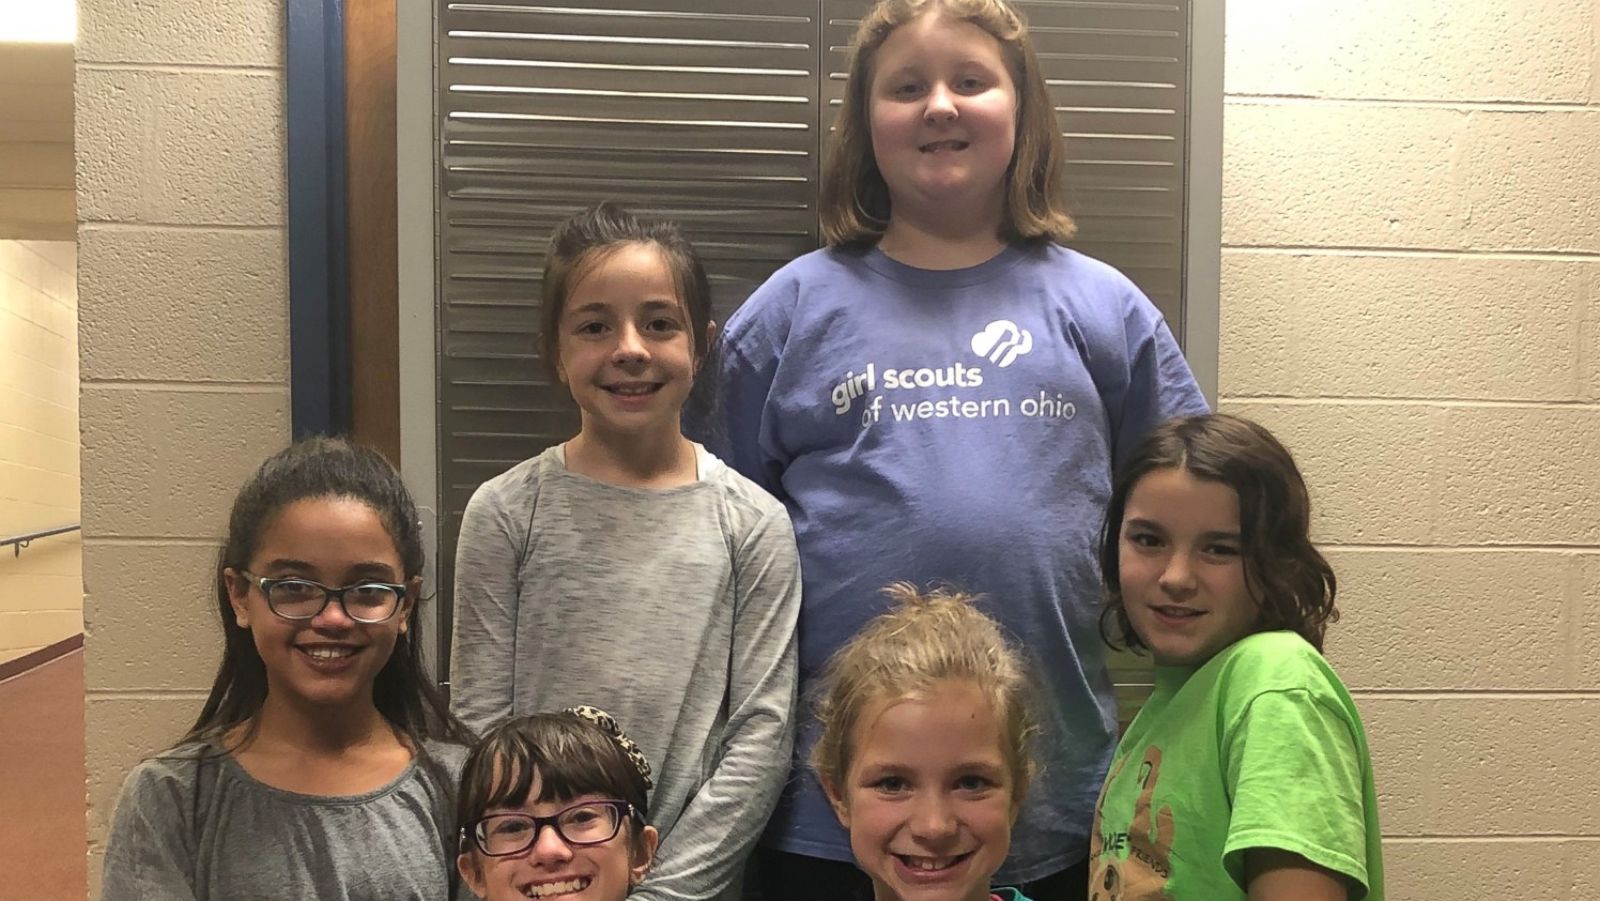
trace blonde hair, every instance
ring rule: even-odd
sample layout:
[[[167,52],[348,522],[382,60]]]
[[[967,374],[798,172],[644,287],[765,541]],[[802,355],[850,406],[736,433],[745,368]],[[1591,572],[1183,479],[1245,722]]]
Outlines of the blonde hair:
[[[999,41],[1018,99],[1016,141],[1006,181],[1001,236],[1009,241],[1067,241],[1076,231],[1065,202],[1065,146],[1023,16],[1006,0],[883,0],[861,22],[853,40],[847,85],[826,160],[822,183],[820,210],[823,236],[829,245],[875,243],[884,235],[890,216],[889,190],[876,164],[870,133],[870,89],[874,56],[895,28],[932,13],[974,25]]]
[[[810,763],[824,783],[841,792],[853,755],[854,730],[864,711],[875,702],[904,700],[924,694],[942,681],[971,683],[987,699],[1000,725],[1001,750],[1013,783],[1013,804],[1020,804],[1036,769],[1030,745],[1037,726],[1027,701],[1031,684],[1021,656],[1008,644],[996,623],[973,606],[975,597],[943,587],[924,593],[908,582],[890,584],[883,592],[896,603],[892,610],[876,618],[831,658],[822,676],[823,693],[816,710],[823,730],[811,753]]]

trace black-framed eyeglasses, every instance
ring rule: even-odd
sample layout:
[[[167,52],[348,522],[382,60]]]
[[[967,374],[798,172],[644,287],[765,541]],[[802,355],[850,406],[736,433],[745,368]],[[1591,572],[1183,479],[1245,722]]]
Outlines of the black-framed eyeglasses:
[[[283,619],[301,621],[313,619],[321,613],[329,603],[337,602],[349,619],[366,624],[382,623],[394,616],[407,592],[406,585],[363,580],[337,589],[305,578],[265,578],[241,571],[241,575],[261,589],[272,612]]]
[[[522,853],[535,844],[539,834],[546,825],[553,827],[561,839],[570,846],[581,847],[602,844],[616,837],[624,820],[639,815],[629,802],[618,800],[600,800],[584,802],[570,806],[551,816],[541,817],[518,813],[492,814],[481,818],[472,826],[472,836],[479,851],[488,856],[500,857]]]

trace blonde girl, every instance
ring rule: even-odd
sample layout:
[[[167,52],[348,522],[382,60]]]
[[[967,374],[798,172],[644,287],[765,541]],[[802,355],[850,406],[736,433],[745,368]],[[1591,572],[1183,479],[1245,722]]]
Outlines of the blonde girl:
[[[1219,413],[1170,421],[1151,433],[1120,471],[1104,529],[1101,557],[1109,598],[1105,622],[1108,642],[1151,654],[1157,666],[1155,690],[1122,739],[1097,808],[1090,889],[1093,901],[1156,901],[1202,898],[1212,901],[1380,901],[1384,897],[1381,843],[1373,773],[1361,718],[1341,680],[1320,653],[1328,623],[1336,619],[1334,572],[1309,539],[1310,507],[1306,486],[1288,451],[1264,427]]]
[[[1020,818],[1004,878],[1027,883],[1054,877],[1040,901],[1082,897],[1094,799],[1116,740],[1115,703],[1096,624],[1100,593],[1093,553],[1114,465],[1155,422],[1207,407],[1160,313],[1122,273],[1061,245],[1074,231],[1062,199],[1064,153],[1059,129],[1023,19],[1005,0],[886,0],[870,10],[857,31],[846,90],[823,180],[822,223],[828,247],[790,263],[760,288],[728,322],[723,350],[726,454],[732,464],[785,502],[794,518],[805,584],[800,623],[800,688],[811,691],[827,658],[883,609],[876,588],[898,578],[950,581],[999,599],[992,613],[1021,638],[1040,675],[1044,766]],[[770,901],[804,898],[810,873],[849,858],[849,847],[815,778],[800,771],[789,787],[762,840]],[[813,720],[800,723],[800,754],[814,745],[820,726]]]
[[[728,897],[787,774],[795,696],[795,630],[800,587],[792,528],[783,505],[681,433],[680,413],[712,344],[709,283],[693,247],[671,223],[642,221],[611,203],[583,210],[556,228],[544,263],[541,348],[551,375],[569,388],[581,414],[578,434],[479,486],[465,509],[456,555],[452,706],[466,724],[482,731],[512,716],[586,703],[603,706],[631,726],[659,781],[651,798],[651,823],[661,834],[661,853],[638,896],[656,901]]]
[[[847,834],[860,873],[839,873],[835,879],[807,886],[813,897],[883,901],[1028,901],[1017,889],[990,890],[991,878],[1008,853],[1014,823],[1036,771],[1031,746],[1036,727],[1028,703],[1029,684],[1022,659],[1007,644],[995,623],[974,608],[969,596],[945,590],[924,594],[901,582],[884,591],[895,608],[875,619],[832,658],[823,677],[818,717],[823,729],[810,757],[835,815]]]

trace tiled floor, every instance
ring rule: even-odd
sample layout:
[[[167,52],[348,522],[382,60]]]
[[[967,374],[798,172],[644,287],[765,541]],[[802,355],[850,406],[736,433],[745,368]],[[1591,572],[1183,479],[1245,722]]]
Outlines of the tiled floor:
[[[83,656],[79,650],[0,683],[0,898],[27,898],[36,901],[83,901],[87,891],[86,874]]]

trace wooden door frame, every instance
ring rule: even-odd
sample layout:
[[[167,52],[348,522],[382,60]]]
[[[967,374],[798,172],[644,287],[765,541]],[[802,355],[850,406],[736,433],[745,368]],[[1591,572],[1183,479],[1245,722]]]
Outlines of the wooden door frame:
[[[400,463],[395,134],[395,0],[289,0],[286,42],[288,98],[291,404],[294,435],[346,434]]]

